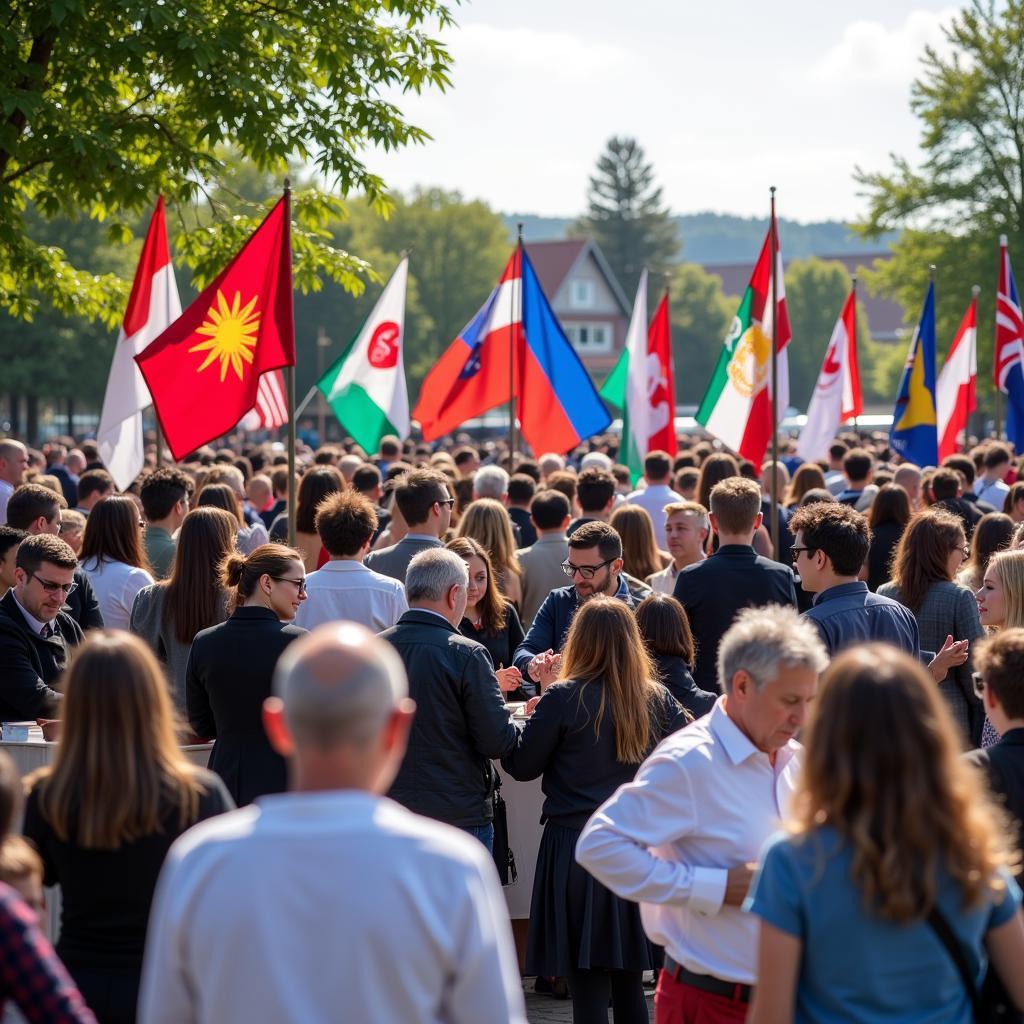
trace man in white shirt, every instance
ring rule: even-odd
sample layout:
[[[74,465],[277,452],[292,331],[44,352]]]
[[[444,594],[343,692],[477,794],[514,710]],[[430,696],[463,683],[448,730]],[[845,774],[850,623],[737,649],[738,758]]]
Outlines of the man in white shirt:
[[[672,459],[665,451],[652,451],[645,457],[643,479],[647,486],[629,493],[625,503],[639,506],[647,511],[653,522],[658,549],[664,550],[666,546],[666,539],[664,509],[666,505],[683,502],[684,498],[671,488],[672,470]]]
[[[0,526],[7,523],[7,503],[14,491],[23,482],[29,463],[27,449],[21,442],[11,439],[0,440]]]
[[[418,816],[383,797],[402,760],[414,711],[402,663],[388,645],[354,623],[327,624],[292,644],[279,661],[263,717],[272,744],[290,760],[291,792],[264,797],[256,804],[210,820],[184,834],[172,847],[163,868],[150,921],[139,1008],[141,1024],[216,1024],[245,1021],[290,1024],[343,1020],[368,1024],[493,1024],[526,1024],[525,1010],[509,920],[493,862],[483,845],[456,829]]]
[[[330,495],[320,504],[315,520],[317,531],[331,559],[323,566],[306,577],[306,589],[309,599],[301,605],[295,619],[295,624],[308,629],[325,622],[344,620],[359,622],[375,633],[392,627],[408,608],[404,586],[400,581],[370,570],[363,563],[377,529],[377,516],[370,499],[355,491],[347,490]]]
[[[789,607],[769,606],[742,610],[718,647],[718,680],[724,692],[708,715],[664,740],[641,767],[634,782],[620,788],[591,818],[577,845],[576,858],[597,879],[621,897],[641,903],[643,924],[651,940],[665,947],[665,961],[655,998],[656,1022],[744,1022],[751,988],[755,984],[757,920],[741,909],[761,847],[778,828],[797,780],[800,746],[795,740],[828,658],[816,630]]]
[[[674,561],[668,567],[647,577],[646,583],[659,593],[673,595],[677,576],[687,566],[706,559],[705,545],[710,529],[708,511],[697,502],[683,501],[666,504],[664,511],[665,522],[663,527],[668,551]]]
[[[1004,480],[1010,469],[1012,461],[1009,449],[1001,443],[993,443],[986,449],[983,462],[983,473],[978,479],[975,486],[976,501],[991,504],[998,512],[1002,510],[1009,487]]]

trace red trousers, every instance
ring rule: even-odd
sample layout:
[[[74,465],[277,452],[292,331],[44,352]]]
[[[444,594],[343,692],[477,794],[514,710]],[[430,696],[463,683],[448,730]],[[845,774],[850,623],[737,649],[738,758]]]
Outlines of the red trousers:
[[[655,1024],[744,1024],[749,1008],[749,1003],[707,992],[675,979],[663,970],[660,974],[654,998],[655,1014]]]

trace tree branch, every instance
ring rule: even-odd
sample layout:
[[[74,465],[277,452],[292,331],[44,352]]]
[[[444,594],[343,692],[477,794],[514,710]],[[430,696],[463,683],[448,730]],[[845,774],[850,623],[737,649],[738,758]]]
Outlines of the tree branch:
[[[46,78],[57,37],[56,29],[52,27],[34,38],[27,63],[33,71],[25,74],[17,84],[15,88],[22,91],[27,91],[34,86],[41,88]],[[7,124],[14,129],[15,139],[20,138],[27,124],[27,116],[23,110],[17,109],[7,118]],[[4,173],[13,154],[8,150],[0,149],[0,176]],[[38,77],[34,72],[38,68]]]

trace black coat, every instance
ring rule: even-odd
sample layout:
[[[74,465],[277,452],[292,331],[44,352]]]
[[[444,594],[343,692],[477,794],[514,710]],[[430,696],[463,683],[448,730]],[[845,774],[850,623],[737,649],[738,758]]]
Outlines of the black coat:
[[[987,748],[972,751],[964,756],[987,775],[991,791],[997,802],[1003,805],[1009,813],[1017,830],[1018,848],[1024,837],[1024,728],[1015,728],[1005,732],[998,742]],[[1022,871],[1017,874],[1019,882],[1024,875]]]
[[[696,664],[692,675],[698,688],[717,693],[716,664],[719,642],[733,621],[737,612],[746,607],[774,604],[797,606],[794,572],[787,566],[758,555],[750,545],[730,545],[721,546],[716,553],[705,560],[686,567],[677,576],[674,595],[687,612],[696,645]]]
[[[88,575],[83,569],[76,567],[74,577],[76,588],[68,597],[62,610],[75,620],[83,632],[93,629],[102,629],[104,624],[98,601]]]
[[[654,659],[659,672],[660,680],[679,704],[696,720],[709,712],[717,699],[717,695],[697,687],[689,669],[681,657],[673,655],[656,655]]]
[[[186,673],[186,697],[188,717],[193,730],[201,737],[217,737],[208,766],[222,778],[234,801],[240,806],[251,802],[261,795],[285,791],[287,784],[286,761],[271,748],[262,724],[262,702],[271,695],[272,677],[279,657],[290,643],[307,632],[300,627],[280,622],[272,610],[260,607],[238,608],[228,620],[199,632],[192,643]]]
[[[58,613],[54,623],[55,634],[45,640],[31,628],[15,602],[13,592],[8,592],[0,601],[0,721],[22,721],[52,715],[62,695],[51,689],[67,666],[70,650],[82,641],[83,633],[73,618],[62,611]]]
[[[388,795],[414,812],[460,827],[479,827],[492,821],[491,793],[493,769],[489,760],[502,756],[515,744],[518,733],[509,716],[485,647],[463,636],[439,615],[424,610],[410,609],[395,626],[379,634],[397,651],[408,672],[410,696],[417,705],[404,760]]]
[[[517,527],[520,533],[519,547],[523,548],[531,546],[537,541],[537,533],[528,510],[513,507],[508,509],[508,515],[515,527]]]
[[[514,653],[525,636],[520,620],[514,607],[510,602],[507,606],[505,628],[499,633],[489,633],[475,629],[471,622],[466,618],[461,621],[459,629],[463,636],[481,643],[488,650],[493,668],[507,668],[512,666]],[[507,701],[524,701],[534,694],[534,685],[526,681],[527,689],[521,688],[505,695]]]
[[[892,557],[906,527],[891,520],[883,522],[872,528],[872,535],[868,555],[868,587],[873,593],[881,585],[891,580],[891,572],[890,568]]]

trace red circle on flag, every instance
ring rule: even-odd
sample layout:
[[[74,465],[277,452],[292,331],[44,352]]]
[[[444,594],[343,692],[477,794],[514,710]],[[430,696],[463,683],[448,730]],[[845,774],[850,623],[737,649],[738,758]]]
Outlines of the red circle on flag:
[[[399,349],[400,329],[396,322],[384,321],[377,326],[371,339],[368,350],[368,360],[371,366],[382,369],[394,367],[397,363]]]

